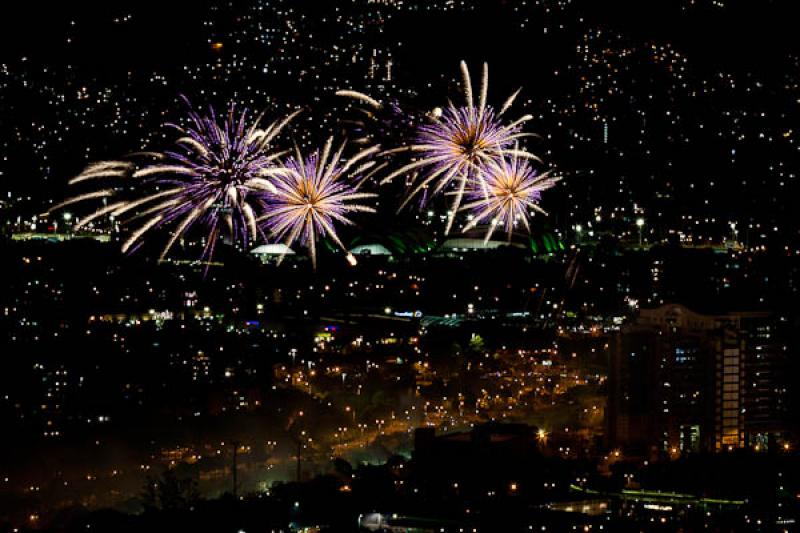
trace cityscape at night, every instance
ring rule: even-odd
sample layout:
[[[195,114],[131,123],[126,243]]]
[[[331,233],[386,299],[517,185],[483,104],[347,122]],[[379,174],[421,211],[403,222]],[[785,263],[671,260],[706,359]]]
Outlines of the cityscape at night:
[[[800,217],[800,42],[790,0],[174,0],[19,4],[0,18],[0,212],[0,533],[191,531],[229,533],[448,532],[787,532],[800,530]]]

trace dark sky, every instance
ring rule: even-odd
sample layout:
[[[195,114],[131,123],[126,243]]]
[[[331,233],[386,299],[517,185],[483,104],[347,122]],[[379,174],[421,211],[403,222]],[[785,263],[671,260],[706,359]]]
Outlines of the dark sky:
[[[207,16],[208,0],[137,0],[121,0],[112,2],[14,2],[14,8],[5,7],[0,18],[0,60],[13,60],[24,54],[52,61],[68,58],[76,62],[103,64],[112,61],[154,63],[169,63],[180,59],[197,47],[203,47],[202,19]],[[764,67],[779,61],[789,52],[798,52],[800,40],[796,34],[791,0],[723,0],[727,8],[695,7],[689,15],[679,7],[690,0],[575,0],[586,19],[640,38],[656,38],[683,44],[697,56],[705,56],[707,60]],[[514,0],[476,0],[476,4],[485,5],[489,12],[497,4],[513,5]],[[77,23],[73,44],[67,48],[65,40],[71,29],[71,20]],[[128,23],[114,24],[112,19],[132,13],[134,18]],[[330,2],[351,4],[351,0],[324,0]],[[695,0],[698,5],[709,5],[711,0]],[[488,35],[490,41],[503,35]],[[304,0],[297,0],[295,4],[309,3]],[[503,47],[500,39],[495,45]]]
[[[168,0],[161,2],[151,0],[137,1],[124,0],[112,2],[50,2],[46,9],[38,2],[18,2],[13,11],[0,17],[3,60],[18,59],[22,54],[51,63],[68,60],[90,64],[113,61],[140,60],[167,61],[178,58],[193,47],[203,44],[193,41],[201,36],[202,17],[206,14],[206,1]],[[127,14],[134,15],[129,22],[114,23],[114,19],[123,17]],[[68,36],[73,38],[70,47],[65,43]]]

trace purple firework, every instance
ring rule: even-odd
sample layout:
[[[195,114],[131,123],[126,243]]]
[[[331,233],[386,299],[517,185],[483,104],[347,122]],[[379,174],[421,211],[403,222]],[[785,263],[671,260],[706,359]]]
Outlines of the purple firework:
[[[539,206],[542,192],[554,186],[560,180],[550,176],[549,172],[539,174],[531,165],[529,161],[522,159],[517,155],[507,155],[498,159],[487,161],[481,171],[481,179],[473,182],[467,192],[469,201],[460,208],[470,212],[470,220],[464,229],[465,232],[482,223],[487,223],[485,241],[489,240],[498,226],[503,226],[510,241],[515,225],[519,222],[530,232],[529,217],[533,212],[546,213]]]
[[[374,208],[356,203],[359,200],[375,197],[373,193],[358,192],[357,177],[374,165],[374,160],[359,164],[363,159],[377,151],[375,147],[363,150],[345,162],[341,161],[344,144],[331,156],[333,139],[329,139],[321,153],[315,152],[305,158],[299,150],[274,174],[274,191],[262,193],[268,205],[261,219],[272,235],[289,246],[297,241],[308,248],[314,268],[316,268],[316,242],[320,237],[329,236],[343,251],[348,252],[336,233],[337,224],[352,225],[346,214],[357,212],[374,212]],[[349,252],[347,257],[350,264],[355,264],[355,258]]]
[[[179,148],[161,153],[138,154],[146,157],[147,162],[139,165],[125,161],[111,161],[95,163],[71,180],[71,184],[99,178],[128,177],[140,180],[138,184],[149,191],[145,196],[114,201],[119,194],[117,190],[107,188],[74,197],[54,207],[50,211],[85,200],[108,196],[112,202],[81,219],[77,226],[83,226],[102,216],[118,217],[125,214],[131,215],[124,223],[131,224],[141,221],[121,247],[125,253],[140,245],[144,236],[153,229],[172,227],[171,235],[161,254],[164,258],[178,239],[194,226],[202,226],[207,235],[203,257],[210,258],[221,235],[227,234],[232,241],[246,245],[257,238],[257,215],[265,206],[260,191],[273,189],[269,178],[276,170],[274,163],[283,154],[272,150],[273,141],[296,113],[261,129],[260,118],[251,121],[246,109],[239,113],[232,104],[225,117],[219,119],[212,108],[207,116],[190,111],[188,127],[173,126],[182,136],[175,141]]]
[[[481,178],[483,168],[487,162],[504,154],[510,154],[531,159],[538,159],[533,155],[512,146],[518,138],[528,135],[521,131],[522,124],[533,117],[527,115],[506,124],[500,119],[512,104],[519,91],[510,96],[497,113],[486,103],[488,88],[488,68],[485,63],[477,106],[474,101],[470,76],[466,64],[462,61],[463,87],[466,105],[462,107],[456,107],[451,103],[445,110],[437,109],[430,117],[430,123],[419,126],[417,138],[412,144],[389,152],[409,151],[417,154],[416,160],[391,173],[383,179],[383,184],[401,175],[413,173],[412,188],[402,204],[401,208],[418,194],[433,186],[430,196],[435,196],[452,184],[456,185],[455,197],[448,218],[445,234],[449,232],[467,186]]]

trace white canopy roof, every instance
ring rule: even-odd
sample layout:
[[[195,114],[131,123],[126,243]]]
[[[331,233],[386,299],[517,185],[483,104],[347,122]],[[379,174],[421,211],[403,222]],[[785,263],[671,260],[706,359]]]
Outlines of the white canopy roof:
[[[374,243],[376,244],[365,244],[354,247],[350,252],[355,255],[368,255],[383,256],[392,255],[391,251],[384,246],[385,245]]]
[[[257,255],[292,255],[296,253],[286,245],[282,243],[275,243],[273,244],[267,244],[261,245],[253,249],[250,253]]]

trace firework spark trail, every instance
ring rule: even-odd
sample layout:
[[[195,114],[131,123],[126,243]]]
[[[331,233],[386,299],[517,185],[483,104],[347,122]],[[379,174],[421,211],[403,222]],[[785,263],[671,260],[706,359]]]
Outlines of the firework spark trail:
[[[245,245],[258,237],[257,216],[265,207],[261,192],[274,190],[270,180],[279,164],[278,159],[286,153],[273,150],[273,141],[298,112],[292,113],[262,129],[260,125],[262,117],[251,120],[246,109],[239,112],[232,104],[226,114],[218,118],[212,107],[207,114],[189,111],[187,128],[169,124],[180,133],[173,150],[162,152],[139,152],[135,157],[148,160],[138,164],[128,161],[103,161],[91,164],[69,183],[76,184],[102,178],[129,179],[127,190],[133,183],[135,191],[147,191],[143,196],[120,200],[128,191],[108,187],[73,197],[51,208],[49,213],[73,204],[100,198],[115,197],[111,205],[101,207],[80,220],[78,227],[82,227],[105,215],[118,216],[127,213],[133,213],[122,225],[128,225],[135,220],[150,217],[145,224],[133,231],[123,246],[124,251],[133,250],[150,231],[172,225],[176,226],[161,254],[163,259],[178,239],[196,225],[202,225],[206,231],[203,257],[209,259],[221,234],[220,225],[224,224],[232,242]]]
[[[363,150],[345,162],[341,158],[345,147],[345,143],[331,156],[333,138],[329,138],[322,150],[305,157],[297,147],[294,156],[288,160],[281,171],[277,173],[273,182],[276,192],[264,194],[268,205],[264,215],[259,219],[273,236],[290,247],[295,241],[308,248],[313,267],[316,268],[316,240],[328,235],[347,255],[348,262],[354,264],[355,260],[341,241],[336,230],[336,224],[353,225],[347,214],[359,212],[375,212],[374,208],[356,203],[378,195],[371,193],[358,192],[358,178],[356,172],[349,172],[356,164],[378,151],[376,147]]]
[[[90,165],[79,175],[69,180],[68,184],[73,185],[87,180],[105,177],[121,177],[127,175],[133,167],[133,164],[125,161],[104,161],[94,163]]]
[[[88,200],[113,196],[115,192],[113,189],[103,189],[101,190],[95,191],[79,195],[68,199],[50,208],[44,215],[46,216],[67,206],[82,202]]]
[[[363,93],[357,91],[349,90],[340,90],[335,93],[337,96],[348,97],[353,99],[362,101],[366,103],[372,107],[376,109],[381,109],[383,106],[383,104],[377,100]]]
[[[79,222],[74,226],[73,230],[76,231],[81,228],[98,218],[112,212],[125,205],[125,202],[117,202],[109,205],[96,211],[92,214],[79,220]]]
[[[141,236],[158,223],[163,219],[163,215],[157,215],[151,219],[131,234],[128,240],[123,244],[122,249],[123,253],[127,252],[136,242]]]
[[[482,179],[473,183],[466,195],[471,199],[459,209],[471,212],[471,219],[463,229],[464,233],[488,220],[487,230],[484,239],[485,243],[491,238],[498,225],[503,225],[509,242],[515,225],[518,221],[530,232],[529,215],[531,211],[547,214],[539,205],[542,192],[554,186],[560,179],[551,176],[549,172],[538,174],[527,160],[515,155],[507,155],[499,159],[488,162],[484,167]]]
[[[193,208],[172,233],[171,237],[167,244],[162,251],[160,256],[160,260],[163,260],[167,255],[176,241],[183,235],[191,224],[196,220],[199,215],[209,208],[210,208],[213,203],[213,199],[208,199],[205,204],[199,205]]]
[[[116,217],[132,210],[140,206],[148,203],[154,200],[167,196],[175,195],[181,192],[182,188],[173,188],[143,197],[136,200],[123,202],[120,207],[112,212],[112,215]]]
[[[154,175],[161,175],[170,173],[175,174],[182,174],[192,176],[195,172],[195,170],[181,165],[156,165],[136,170],[133,174],[134,178],[146,177]]]

